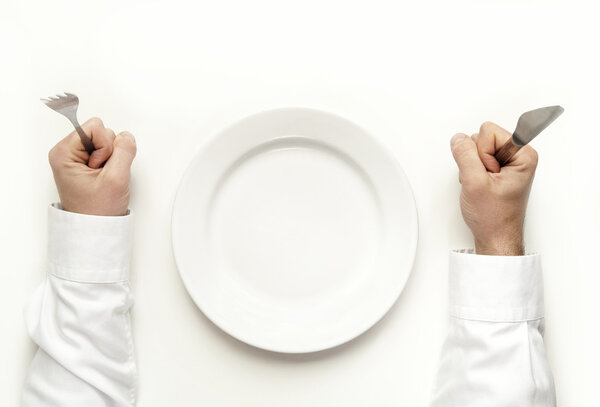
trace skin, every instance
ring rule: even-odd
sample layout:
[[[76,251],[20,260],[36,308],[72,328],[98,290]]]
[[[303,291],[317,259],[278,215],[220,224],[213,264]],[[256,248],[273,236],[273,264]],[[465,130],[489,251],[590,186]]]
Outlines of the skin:
[[[501,255],[516,256],[524,254],[523,229],[527,203],[538,160],[537,152],[530,146],[523,147],[502,169],[494,155],[511,136],[510,132],[491,122],[486,122],[481,127],[479,132],[470,137],[465,134],[459,133],[452,137],[451,142],[452,153],[459,169],[459,180],[462,185],[460,199],[461,210],[464,220],[473,233],[476,253],[486,255]]]
[[[130,168],[136,153],[136,143],[132,133],[122,132],[116,135],[111,129],[105,127],[102,121],[97,118],[93,118],[84,123],[82,127],[86,134],[91,138],[95,148],[91,156],[86,152],[76,132],[71,133],[53,147],[49,153],[49,159],[63,210],[73,212],[92,215],[109,216],[120,216],[128,213],[130,176]]]
[[[538,160],[537,152],[529,146],[524,147],[501,169],[493,155],[511,135],[508,131],[491,122],[485,122],[479,132],[470,137],[459,132],[451,140],[452,153],[459,169],[459,180],[462,185],[460,199],[462,216],[474,235],[476,254],[495,255],[524,255],[523,227],[527,203]],[[82,128],[91,138],[95,148],[91,156],[85,150],[76,132],[71,133],[53,147],[49,153],[49,161],[53,171],[63,210],[91,215],[118,216],[127,214],[130,194],[130,168],[136,153],[136,144],[132,133],[122,132],[117,135],[97,118],[92,118],[83,124]]]

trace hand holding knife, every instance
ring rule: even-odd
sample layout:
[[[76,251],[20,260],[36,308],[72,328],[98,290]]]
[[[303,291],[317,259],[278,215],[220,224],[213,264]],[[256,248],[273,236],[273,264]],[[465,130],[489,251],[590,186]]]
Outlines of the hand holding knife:
[[[501,167],[507,164],[510,160],[520,149],[531,141],[565,111],[561,106],[550,106],[529,111],[521,115],[518,121],[517,126],[512,136],[497,152],[495,156]]]

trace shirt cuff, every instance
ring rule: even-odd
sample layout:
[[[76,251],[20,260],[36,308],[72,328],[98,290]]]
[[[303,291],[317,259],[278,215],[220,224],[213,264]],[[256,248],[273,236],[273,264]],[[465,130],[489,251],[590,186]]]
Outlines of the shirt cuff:
[[[48,216],[48,273],[67,280],[90,283],[102,283],[121,282],[128,280],[131,248],[132,226],[131,214],[120,216],[98,216],[75,213],[62,210],[59,204],[49,205]]]
[[[499,256],[477,255],[469,251],[452,251],[450,255],[449,298],[450,302],[450,312],[452,316],[463,319],[499,322],[512,322],[525,321],[543,318],[543,282],[540,256],[536,254],[521,256]]]

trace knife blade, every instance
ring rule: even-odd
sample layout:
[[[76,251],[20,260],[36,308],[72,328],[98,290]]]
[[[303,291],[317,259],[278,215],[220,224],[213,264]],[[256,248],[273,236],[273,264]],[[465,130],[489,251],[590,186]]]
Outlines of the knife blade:
[[[512,136],[497,152],[495,156],[501,167],[505,165],[521,148],[530,142],[565,111],[561,106],[548,106],[523,113],[519,118],[516,128]]]

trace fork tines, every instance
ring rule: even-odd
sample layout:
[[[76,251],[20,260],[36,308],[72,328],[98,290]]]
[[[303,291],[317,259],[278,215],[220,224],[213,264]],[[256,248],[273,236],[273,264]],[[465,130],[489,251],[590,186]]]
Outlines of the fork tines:
[[[68,98],[69,97],[76,96],[65,92],[64,91],[63,95],[58,94],[55,96],[49,96],[46,98],[40,98],[40,100],[45,101],[43,102],[47,103]]]
[[[78,104],[78,97],[75,95],[70,93],[64,92],[64,94],[58,94],[55,96],[50,96],[45,99],[43,98],[39,99],[49,107],[55,110],[68,106],[74,105]]]

